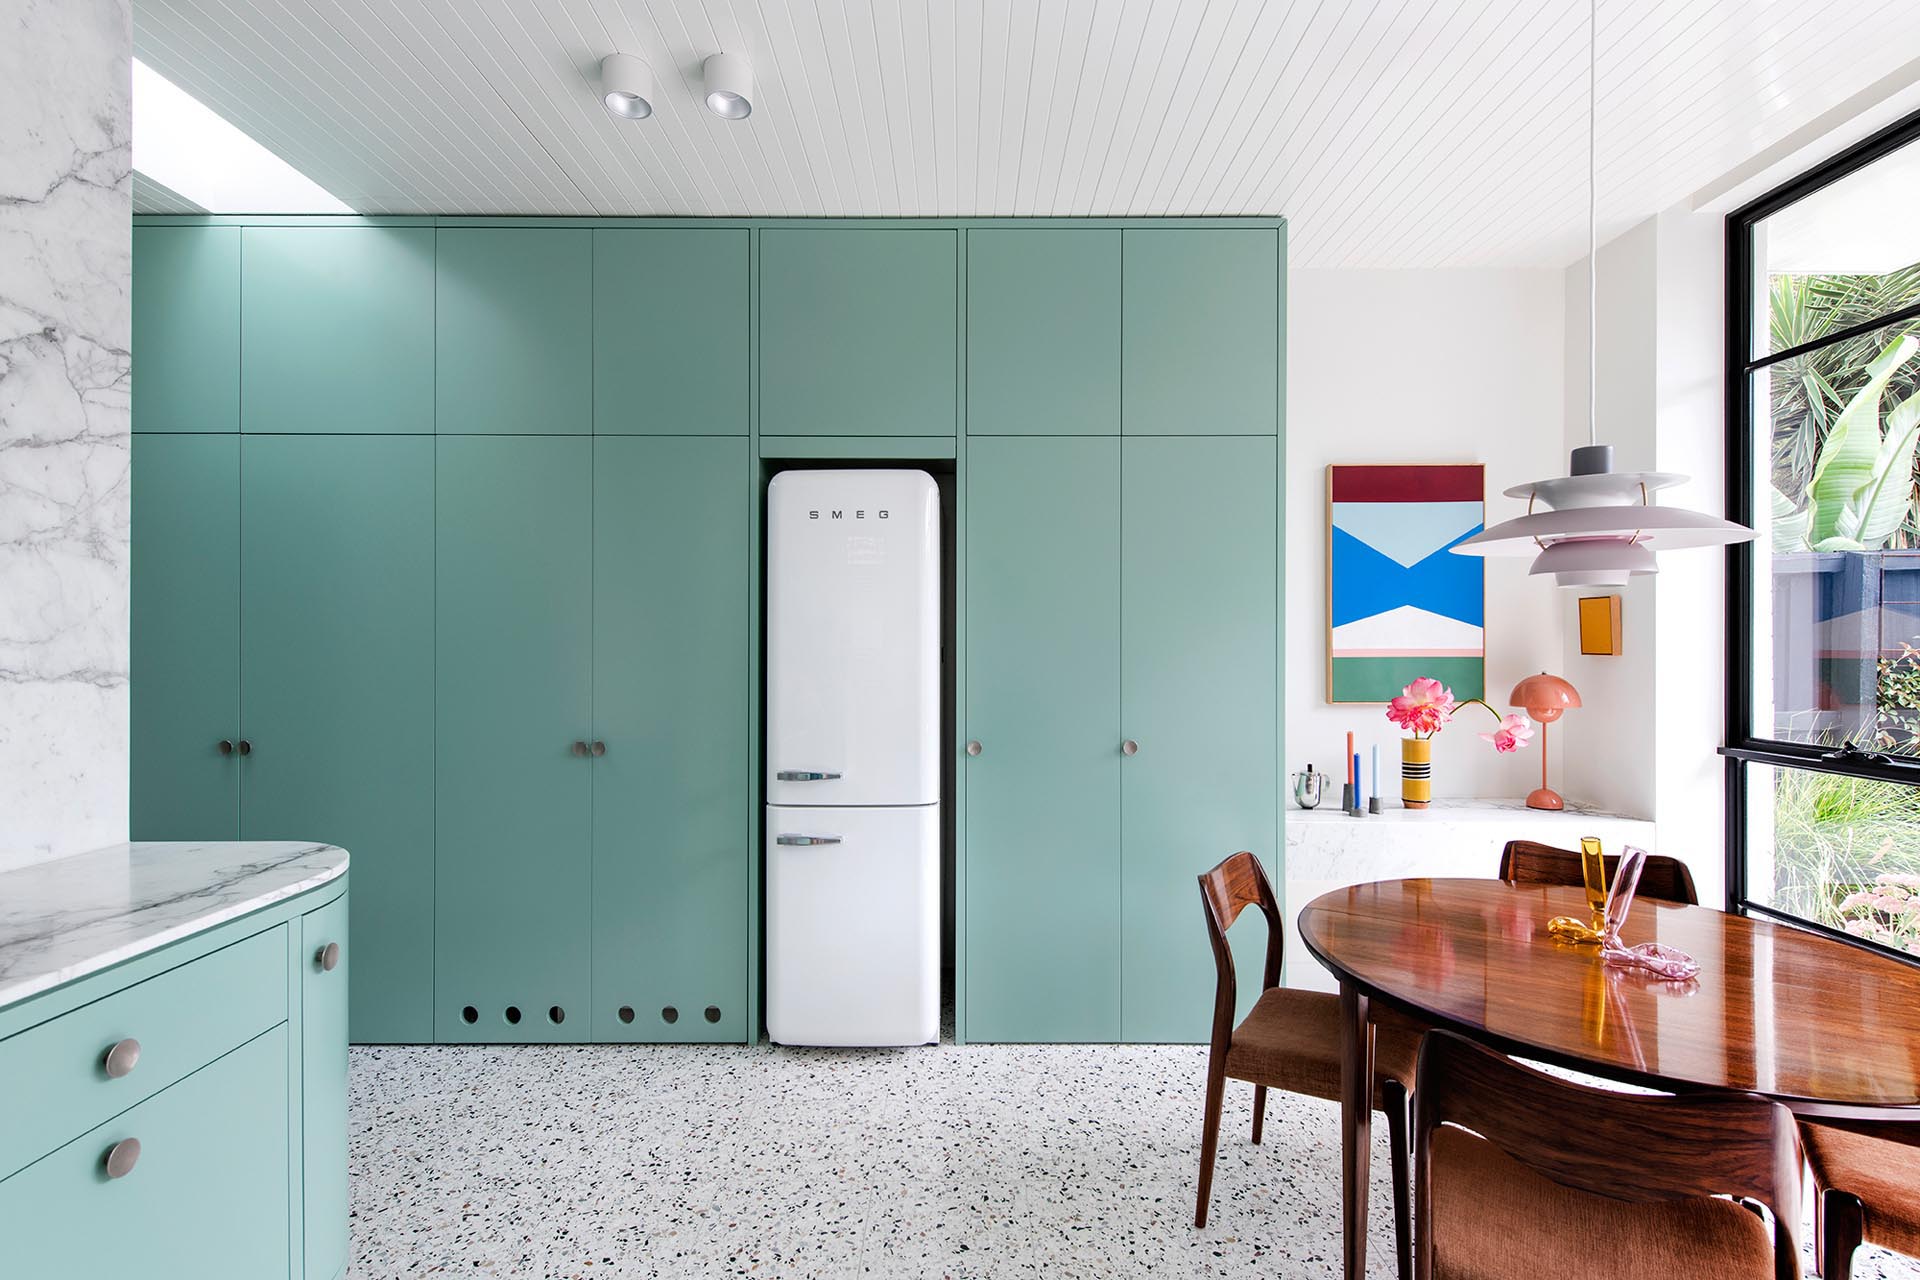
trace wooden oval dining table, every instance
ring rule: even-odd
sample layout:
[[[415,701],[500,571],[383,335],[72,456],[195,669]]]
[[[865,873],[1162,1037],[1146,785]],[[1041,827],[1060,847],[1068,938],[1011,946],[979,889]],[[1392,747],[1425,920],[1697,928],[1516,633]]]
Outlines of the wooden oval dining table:
[[[1555,915],[1589,916],[1582,889],[1465,879],[1404,879],[1356,885],[1315,898],[1298,916],[1299,939],[1340,980],[1342,1041],[1342,1170],[1345,1277],[1364,1278],[1371,1130],[1372,1018],[1384,1005],[1427,1025],[1450,1028],[1503,1052],[1661,1091],[1735,1090],[1771,1097],[1803,1116],[1920,1123],[1920,968],[1809,931],[1705,908],[1639,899],[1620,932],[1628,946],[1654,940],[1687,951],[1700,965],[1698,978],[1678,984],[1602,963],[1597,950],[1550,939],[1546,922]],[[1567,1139],[1578,1142],[1578,1116],[1568,1116]]]

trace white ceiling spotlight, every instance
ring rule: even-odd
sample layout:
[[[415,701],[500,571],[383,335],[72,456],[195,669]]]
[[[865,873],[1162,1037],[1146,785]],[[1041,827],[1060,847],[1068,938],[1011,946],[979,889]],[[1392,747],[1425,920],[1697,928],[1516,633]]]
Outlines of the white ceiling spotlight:
[[[720,53],[707,57],[702,65],[706,105],[716,115],[729,120],[745,119],[751,112],[753,83],[751,66],[745,58],[737,54]]]
[[[655,90],[654,76],[649,65],[638,57],[621,53],[614,53],[602,58],[599,68],[604,104],[609,113],[619,118],[633,120],[647,119],[652,113]]]
[[[1570,475],[1509,488],[1504,495],[1528,500],[1527,514],[1498,524],[1454,545],[1453,552],[1466,555],[1525,555],[1533,557],[1530,575],[1552,574],[1561,587],[1623,587],[1631,576],[1657,572],[1654,551],[1731,544],[1753,540],[1754,530],[1706,513],[1653,505],[1652,492],[1685,481],[1687,477],[1671,473],[1614,471],[1613,446],[1597,442],[1597,185],[1595,155],[1595,64],[1597,0],[1589,0],[1588,196],[1589,250],[1588,402],[1589,445],[1572,449]]]

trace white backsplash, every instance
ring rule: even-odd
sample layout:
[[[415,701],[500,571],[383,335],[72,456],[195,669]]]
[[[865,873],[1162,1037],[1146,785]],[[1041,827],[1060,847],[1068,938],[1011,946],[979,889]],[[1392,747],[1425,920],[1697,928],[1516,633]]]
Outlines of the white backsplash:
[[[8,0],[0,34],[0,869],[126,840],[128,832],[128,697],[131,258],[129,0]]]

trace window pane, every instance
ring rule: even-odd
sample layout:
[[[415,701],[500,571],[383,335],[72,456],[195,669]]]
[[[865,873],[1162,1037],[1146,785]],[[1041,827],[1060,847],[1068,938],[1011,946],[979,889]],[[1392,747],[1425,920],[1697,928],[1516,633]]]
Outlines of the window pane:
[[[1752,902],[1820,923],[1908,954],[1920,955],[1920,787],[1801,770],[1749,765],[1748,898]]]
[[[1755,356],[1797,346],[1920,300],[1920,224],[1911,213],[1920,202],[1920,145],[1910,144],[1755,224],[1753,235],[1757,313],[1754,334]]]
[[[1920,507],[1916,506],[1915,444],[1894,426],[1903,421],[1898,406],[1920,392],[1920,337],[1908,342],[1912,352],[1896,369],[1875,413],[1860,413],[1845,431],[1835,431],[1848,403],[1860,395],[1863,410],[1871,407],[1865,365],[1908,332],[1904,325],[1874,331],[1823,367],[1810,363],[1821,351],[1755,372],[1750,388],[1756,437],[1754,488],[1756,519],[1753,648],[1755,734],[1766,738],[1833,745],[1851,741],[1886,751],[1920,755]]]

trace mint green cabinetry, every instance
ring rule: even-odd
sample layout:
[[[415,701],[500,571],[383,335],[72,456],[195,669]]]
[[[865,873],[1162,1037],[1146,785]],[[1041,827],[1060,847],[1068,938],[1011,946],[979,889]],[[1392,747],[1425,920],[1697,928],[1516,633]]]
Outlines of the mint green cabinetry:
[[[757,754],[749,737],[751,707],[748,449],[746,439],[701,437],[601,438],[594,442],[593,734],[606,753],[593,759],[592,1036],[597,1041],[740,1041],[747,1038],[748,858],[755,853],[742,822]]]
[[[434,439],[430,437],[249,436],[243,442],[242,557],[244,732],[252,751],[244,758],[243,838],[324,841],[349,849],[362,894],[352,943],[361,960],[352,1003],[355,1041],[423,1041],[431,1038],[434,864]]]
[[[593,430],[600,434],[745,435],[749,432],[750,346],[749,230],[734,228],[692,229],[610,228],[593,230]]]
[[[242,429],[248,432],[361,434],[430,433],[434,430],[435,349],[434,230],[430,227],[347,226],[249,226],[242,231]]]
[[[953,435],[958,413],[958,232],[952,229],[852,228],[772,228],[760,231],[760,430],[763,435],[855,436]]]
[[[234,432],[239,430],[240,346],[240,229],[232,227],[136,227],[133,232],[134,275],[132,421],[135,432]]]
[[[300,925],[302,944],[299,952],[302,1041],[300,1120],[302,1139],[302,1236],[306,1280],[334,1280],[346,1271],[349,1237],[346,1112],[348,1101],[349,976],[354,948],[349,942],[348,899],[344,893],[328,905],[303,914]],[[328,947],[335,947],[333,968],[327,968]],[[356,878],[365,874],[356,858]]]
[[[1272,228],[1128,228],[1123,233],[1123,425],[1127,434],[1160,435],[1276,434],[1279,421],[1280,234]]]
[[[967,233],[967,427],[969,434],[1116,435],[1120,432],[1121,231],[1094,229],[973,229]]]
[[[133,442],[130,731],[130,830],[135,840],[216,840],[238,838],[241,778],[240,757],[219,752],[219,743],[241,738],[239,665],[240,441],[236,435],[138,435]]]
[[[1122,443],[1122,725],[1139,752],[1122,763],[1122,1034],[1127,1041],[1201,1041],[1208,1035],[1215,973],[1196,890],[1195,875],[1237,849],[1256,852],[1277,880],[1279,843],[1277,674],[1279,619],[1277,442],[1272,439],[1218,437],[1209,439],[1129,438]],[[1257,994],[1264,928],[1251,914],[1234,933],[1243,1011]]]
[[[288,1031],[282,1023],[224,1057],[81,1136],[0,1184],[0,1232],[8,1275],[86,1280],[147,1276],[170,1280],[258,1280],[289,1275]],[[139,1155],[130,1172],[117,1179],[106,1176],[105,1155],[124,1139],[138,1139]]]
[[[978,1041],[1114,1041],[1121,1032],[1119,847],[1121,842],[1120,665],[1120,442],[1117,437],[972,439],[967,464],[967,675],[964,738],[980,742],[980,754],[963,759],[967,779],[966,1038]]]
[[[589,1025],[589,936],[592,758],[571,748],[592,738],[592,439],[588,437],[441,437],[437,442],[437,832],[434,1030],[439,1040],[491,1042],[585,1040]]]
[[[581,434],[593,429],[593,231],[546,228],[461,228],[439,230],[436,265],[437,350],[435,362],[437,430],[444,433]]]

